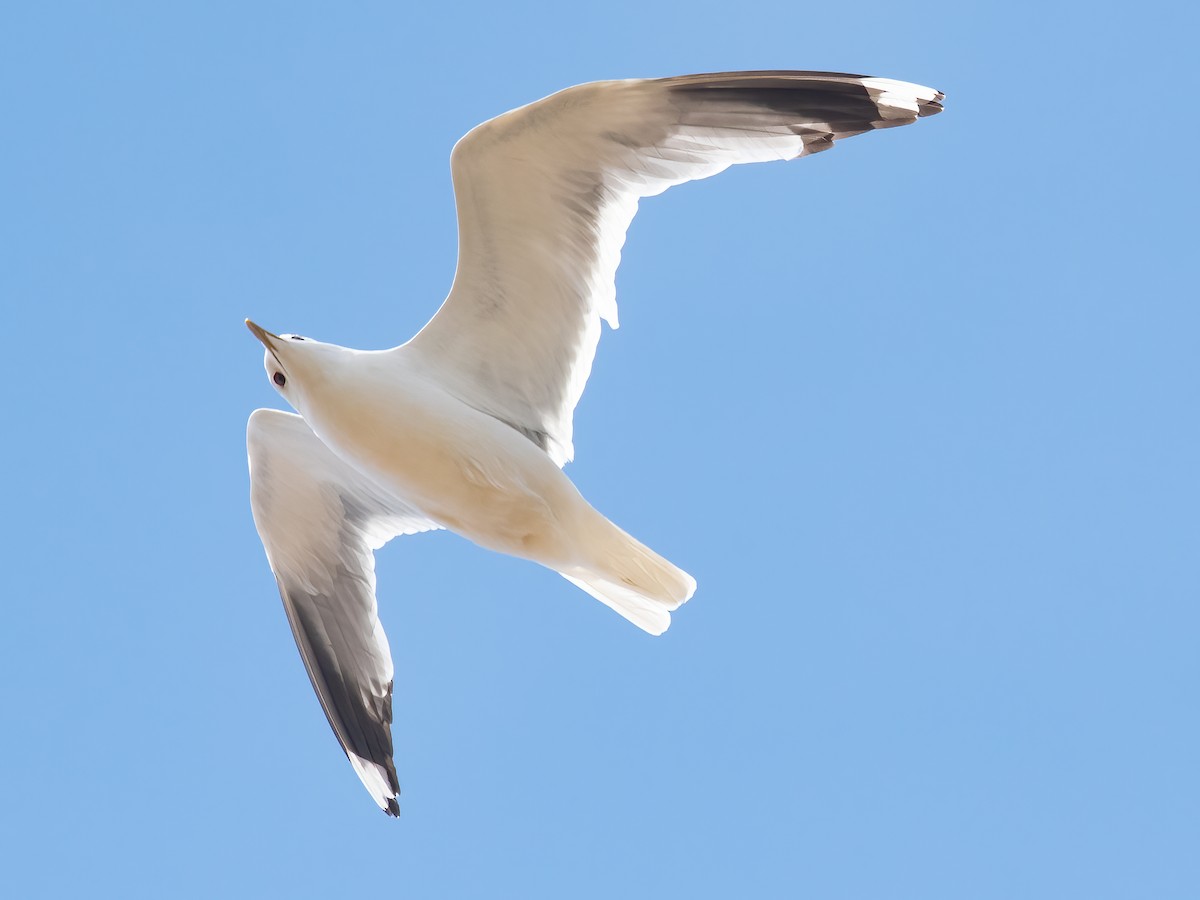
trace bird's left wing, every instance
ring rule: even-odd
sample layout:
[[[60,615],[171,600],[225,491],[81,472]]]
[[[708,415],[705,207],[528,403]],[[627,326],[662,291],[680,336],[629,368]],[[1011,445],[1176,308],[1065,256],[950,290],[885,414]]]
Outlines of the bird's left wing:
[[[451,159],[459,226],[459,260],[452,290],[434,319],[404,347],[441,385],[466,403],[508,423],[538,444],[560,465],[572,458],[572,415],[591,368],[602,319],[617,327],[614,277],[626,232],[641,199],[683,182],[709,177],[734,164],[797,158],[830,148],[835,141],[868,131],[910,123],[941,110],[940,91],[896,80],[826,72],[758,71],[591,83],[571,88],[481,124],[457,143]]]
[[[322,443],[299,415],[259,408],[249,417],[247,436],[253,517],[277,583],[299,652],[329,722],[357,774],[382,810],[397,816],[399,787],[394,765],[391,730],[393,666],[387,639],[377,615],[373,551],[395,536],[439,527],[402,505],[340,459]]]

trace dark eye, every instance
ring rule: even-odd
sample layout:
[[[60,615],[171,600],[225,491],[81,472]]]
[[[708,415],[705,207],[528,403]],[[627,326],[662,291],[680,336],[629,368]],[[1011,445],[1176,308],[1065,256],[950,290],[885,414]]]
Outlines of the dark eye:
[[[305,339],[304,337],[296,335],[292,335],[290,339],[297,341],[304,341]]]
[[[281,387],[286,385],[286,378],[283,373],[279,372],[275,372],[273,376],[273,380],[275,384]]]

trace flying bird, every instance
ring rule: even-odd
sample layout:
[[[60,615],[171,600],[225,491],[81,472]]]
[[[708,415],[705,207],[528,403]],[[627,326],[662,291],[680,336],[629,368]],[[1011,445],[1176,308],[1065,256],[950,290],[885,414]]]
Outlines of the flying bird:
[[[618,327],[614,279],[624,239],[640,198],[719,173],[732,164],[793,159],[826,150],[843,137],[904,124],[941,111],[942,92],[896,80],[827,72],[758,71],[591,83],[572,87],[483,123],[456,143],[451,158],[459,231],[458,265],[450,292],[431,321],[406,344],[383,351],[360,351],[246,324],[266,348],[264,364],[271,383],[298,414],[260,408],[250,415],[247,435],[253,517],[275,577],[297,646],[322,707],[354,770],[381,809],[395,817],[399,790],[391,736],[393,663],[377,610],[373,551],[397,535],[445,528],[489,549],[546,565],[651,635],[666,631],[672,612],[694,595],[696,580],[615,525],[589,504],[561,469],[573,457],[572,418],[592,365],[603,321]]]

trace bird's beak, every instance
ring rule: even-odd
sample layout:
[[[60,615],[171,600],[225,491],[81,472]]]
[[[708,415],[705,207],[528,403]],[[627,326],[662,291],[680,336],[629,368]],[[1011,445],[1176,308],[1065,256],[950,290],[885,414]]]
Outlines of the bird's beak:
[[[255,323],[246,318],[245,324],[258,340],[263,343],[265,347],[273,352],[280,338],[276,335],[267,331]]]
[[[283,343],[281,338],[274,334],[265,330],[247,318],[245,322],[248,328],[254,335],[262,343],[275,359],[277,363],[282,366],[283,364],[276,351],[277,346]]]

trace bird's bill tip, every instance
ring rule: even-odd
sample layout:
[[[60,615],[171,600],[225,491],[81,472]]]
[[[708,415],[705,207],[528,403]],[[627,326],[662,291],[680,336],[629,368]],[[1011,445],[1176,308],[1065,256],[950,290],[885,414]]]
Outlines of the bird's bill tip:
[[[258,339],[265,345],[269,347],[272,345],[273,341],[278,340],[278,336],[271,333],[247,318],[245,321],[246,326],[254,335]]]

